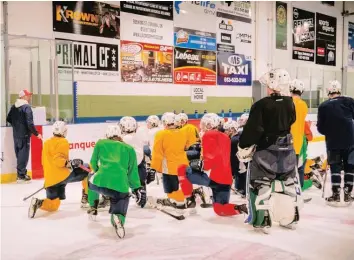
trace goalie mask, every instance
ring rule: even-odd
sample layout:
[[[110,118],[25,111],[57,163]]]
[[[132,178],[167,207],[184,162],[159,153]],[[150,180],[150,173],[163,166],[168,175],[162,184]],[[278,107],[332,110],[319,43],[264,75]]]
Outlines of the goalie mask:
[[[131,133],[135,132],[137,129],[137,124],[136,120],[132,117],[126,116],[127,117],[123,117],[120,121],[119,124],[121,128],[121,129],[124,134]]]
[[[282,69],[274,69],[269,72],[262,75],[260,79],[258,80],[260,81],[262,85],[267,86],[267,87],[275,92],[281,93],[285,92],[284,93],[289,91],[290,77],[289,73],[286,70]]]

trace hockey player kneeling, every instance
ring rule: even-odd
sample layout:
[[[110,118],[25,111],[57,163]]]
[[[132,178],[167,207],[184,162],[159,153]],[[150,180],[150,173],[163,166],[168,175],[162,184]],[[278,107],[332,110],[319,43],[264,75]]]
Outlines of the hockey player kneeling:
[[[267,87],[269,96],[262,99],[253,104],[250,112],[249,119],[244,127],[239,141],[238,158],[244,162],[250,162],[248,176],[249,214],[247,222],[257,228],[261,228],[265,233],[271,226],[273,221],[278,222],[281,226],[289,228],[294,228],[299,219],[299,205],[301,192],[298,182],[296,157],[290,132],[291,126],[295,121],[296,116],[295,112],[295,108],[291,97],[281,95],[289,89],[290,76],[287,71],[280,69],[276,69],[264,75],[260,82]]]
[[[134,148],[129,145],[122,142],[122,134],[119,125],[108,127],[106,135],[107,139],[102,139],[98,141],[94,149],[91,160],[91,168],[94,174],[89,181],[89,202],[91,207],[88,211],[88,215],[97,216],[97,210],[99,193],[110,198],[110,207],[109,212],[111,215],[111,223],[115,229],[119,237],[123,238],[125,234],[124,225],[130,197],[129,188],[131,188],[135,197],[137,204],[144,208],[146,201],[146,192],[141,186],[138,170],[136,156]]]
[[[232,177],[230,161],[230,156],[231,142],[228,136],[218,130],[219,122],[219,117],[215,114],[210,113],[203,116],[201,120],[201,128],[204,133],[202,139],[202,150],[199,144],[192,145],[187,152],[187,157],[190,162],[190,166],[185,165],[181,165],[178,170],[179,179],[182,190],[187,200],[193,200],[193,184],[196,184],[209,187],[212,189],[213,199],[213,208],[215,213],[220,216],[230,216],[237,215],[243,212],[247,213],[247,208],[245,204],[241,205],[229,204],[231,186],[232,182]],[[210,170],[210,179],[208,175],[204,172]],[[201,156],[201,149],[202,151],[202,159]]]
[[[28,214],[29,218],[33,218],[35,215],[38,209],[51,212],[58,210],[62,199],[64,201],[66,197],[65,192],[66,185],[70,183],[82,181],[83,187],[81,203],[84,207],[87,203],[87,182],[88,172],[80,168],[83,163],[81,159],[69,160],[69,143],[66,138],[67,132],[67,127],[64,121],[56,121],[53,126],[53,137],[48,140],[44,143],[42,154],[42,162],[44,173],[44,184],[46,192],[46,199],[42,199],[32,198]]]

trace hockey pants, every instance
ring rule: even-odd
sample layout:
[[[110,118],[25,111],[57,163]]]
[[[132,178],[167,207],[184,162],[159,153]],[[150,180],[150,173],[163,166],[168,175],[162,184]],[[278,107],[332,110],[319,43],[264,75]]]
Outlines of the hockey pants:
[[[332,191],[337,191],[340,189],[341,181],[341,171],[344,171],[344,187],[348,189],[349,193],[353,190],[354,180],[354,148],[350,149],[336,150],[327,150],[328,162],[329,166],[330,164],[331,175]]]
[[[130,199],[129,193],[125,193],[117,191],[103,187],[100,187],[89,182],[89,189],[88,198],[90,206],[93,207],[94,205],[94,201],[99,199],[99,194],[101,194],[110,198],[110,204],[109,213],[111,214],[120,215],[122,216],[121,220],[123,225],[124,225],[129,203],[129,199]]]
[[[217,183],[209,179],[208,175],[204,172],[194,170],[190,167],[186,165],[181,165],[178,169],[178,176],[181,188],[183,192],[186,197],[191,197],[193,190],[193,184],[209,187],[212,189],[213,199],[213,208],[215,213],[220,216],[231,216],[240,214],[235,208],[235,204],[229,204],[231,186]]]

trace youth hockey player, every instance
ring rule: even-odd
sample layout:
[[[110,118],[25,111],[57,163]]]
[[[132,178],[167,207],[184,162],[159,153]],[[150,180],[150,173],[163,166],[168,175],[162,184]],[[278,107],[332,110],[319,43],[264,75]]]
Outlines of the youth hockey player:
[[[188,115],[184,113],[179,113],[181,114],[176,115],[175,119],[176,121],[177,128],[181,128],[186,133],[187,137],[187,148],[191,145],[196,143],[199,142],[200,142],[199,137],[199,133],[198,128],[191,124],[188,124]]]
[[[131,188],[134,195],[139,206],[144,207],[146,203],[146,193],[141,185],[138,171],[136,154],[133,147],[122,142],[122,135],[120,127],[117,125],[108,127],[106,134],[107,139],[102,139],[97,142],[93,152],[90,164],[94,174],[89,183],[89,202],[91,207],[88,211],[88,215],[97,215],[98,198],[100,193],[110,198],[110,207],[109,212],[111,215],[111,223],[116,230],[118,236],[121,238],[125,236],[124,226],[130,197],[129,188]]]
[[[327,92],[329,99],[321,104],[318,109],[318,115],[317,128],[320,133],[324,135],[326,139],[327,157],[331,172],[332,192],[333,192],[332,196],[326,199],[330,205],[334,205],[340,203],[341,179],[341,171],[344,170],[344,202],[349,204],[354,199],[351,197],[354,181],[354,128],[353,124],[354,114],[354,102],[353,98],[341,96],[341,84],[335,80],[329,82],[329,87],[327,88]]]
[[[274,220],[284,227],[293,228],[295,223],[299,220],[299,212],[298,207],[295,202],[300,201],[296,196],[301,194],[300,187],[295,186],[297,182],[296,173],[296,156],[294,151],[290,129],[296,118],[295,108],[291,97],[281,95],[280,93],[289,88],[290,78],[288,72],[282,69],[275,69],[264,75],[262,81],[266,83],[268,94],[269,96],[262,99],[253,104],[250,113],[249,118],[240,137],[238,155],[240,161],[247,162],[253,160],[250,164],[249,181],[249,207],[250,213],[247,221],[255,228],[261,228],[265,232],[271,227],[272,223],[269,212],[271,209],[269,205],[271,199],[274,201],[272,209]]]
[[[230,161],[231,143],[229,137],[223,133],[217,130],[219,123],[219,117],[215,114],[205,114],[201,120],[201,129],[205,132],[202,139],[202,148],[198,145],[193,145],[188,149],[187,154],[190,166],[188,167],[184,164],[178,168],[178,174],[182,190],[186,198],[193,200],[192,191],[193,193],[193,184],[203,185],[212,189],[213,199],[213,208],[215,213],[220,216],[230,216],[237,215],[243,212],[247,213],[247,208],[245,204],[241,205],[229,204],[231,186],[232,182],[232,177]],[[208,175],[204,172],[210,170],[210,179]]]
[[[192,205],[185,205],[185,202],[183,193],[179,188],[179,183],[177,175],[177,169],[179,165],[188,163],[185,151],[188,141],[185,132],[176,128],[175,113],[167,112],[162,117],[162,122],[165,129],[158,132],[155,137],[152,154],[151,167],[154,171],[160,172],[164,175],[162,176],[164,192],[167,194],[168,199],[157,199],[156,203],[165,206],[173,207],[178,215],[183,214],[182,209],[194,206]]]
[[[231,154],[230,158],[232,174],[235,180],[235,191],[240,194],[244,198],[246,194],[246,168],[247,166],[242,162],[240,162],[236,155],[238,151],[239,136],[238,133],[239,126],[237,122],[232,120],[230,121],[229,121],[224,124],[225,134],[227,134],[231,139]]]
[[[249,117],[249,114],[247,113],[243,113],[245,114],[242,114],[240,118],[239,118],[237,122],[239,126],[239,134],[243,133],[242,132],[243,128],[247,122]]]
[[[44,173],[44,184],[46,192],[46,199],[42,199],[32,198],[28,213],[29,218],[33,218],[35,215],[38,209],[51,212],[57,211],[60,205],[60,201],[66,199],[65,191],[66,185],[69,183],[82,181],[84,188],[81,203],[82,201],[83,207],[87,202],[87,182],[88,172],[87,172],[78,167],[83,163],[82,160],[76,159],[72,161],[69,160],[69,143],[66,138],[67,127],[64,121],[56,121],[53,126],[53,137],[44,142],[42,154],[42,162]]]
[[[301,167],[302,165],[299,159],[301,149],[303,145],[305,133],[304,134],[305,128],[305,122],[308,111],[308,107],[306,103],[300,98],[305,89],[304,83],[301,80],[295,79],[290,82],[290,92],[295,106],[296,116],[296,120],[291,127],[291,133],[293,137],[294,148],[297,158],[298,167],[298,171],[300,179],[301,187],[304,185],[304,167]]]

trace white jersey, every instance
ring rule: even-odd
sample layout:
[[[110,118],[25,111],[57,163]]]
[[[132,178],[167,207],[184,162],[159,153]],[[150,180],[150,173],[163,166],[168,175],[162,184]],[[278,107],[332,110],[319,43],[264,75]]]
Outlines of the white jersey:
[[[145,144],[145,140],[144,136],[138,133],[130,133],[132,134],[127,134],[123,136],[123,141],[128,144],[132,146],[136,152],[137,160],[138,165],[142,162],[144,157],[144,153],[143,149]]]
[[[150,148],[151,150],[154,143],[154,140],[156,133],[164,129],[161,127],[154,127],[156,128],[148,129],[147,132],[147,144]]]

